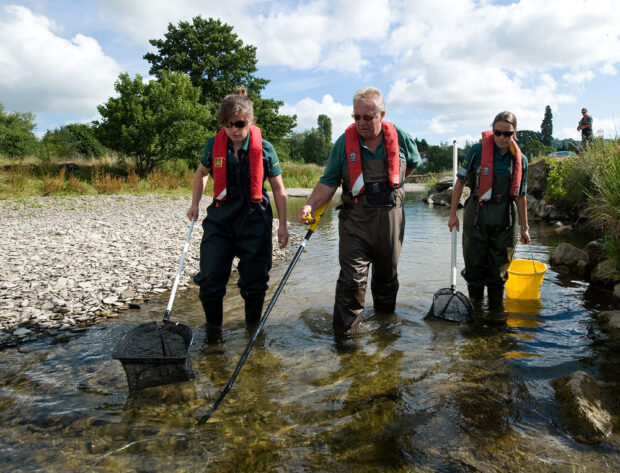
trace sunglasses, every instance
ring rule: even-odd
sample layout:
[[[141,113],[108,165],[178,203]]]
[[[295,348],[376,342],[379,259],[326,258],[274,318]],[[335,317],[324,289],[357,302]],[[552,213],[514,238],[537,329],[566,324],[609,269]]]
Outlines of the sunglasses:
[[[494,129],[493,128],[493,133],[494,135],[500,137],[498,136],[511,137],[514,133],[514,131],[502,131],[504,132]]]
[[[235,127],[240,129],[245,127],[246,125],[246,121],[242,120],[240,120],[233,122],[229,122],[229,128],[231,128]]]
[[[359,121],[362,119],[365,121],[371,121],[379,115],[380,114],[366,115],[362,115],[354,114],[354,112],[351,116],[355,121]]]

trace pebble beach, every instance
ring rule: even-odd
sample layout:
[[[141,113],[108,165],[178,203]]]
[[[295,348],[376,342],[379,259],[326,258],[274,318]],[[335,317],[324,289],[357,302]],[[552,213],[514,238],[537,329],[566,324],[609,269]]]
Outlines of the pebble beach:
[[[156,294],[168,292],[172,287],[189,227],[186,213],[191,201],[191,195],[173,195],[151,194],[140,195],[33,197],[0,201],[0,220],[2,224],[0,235],[0,348],[16,346],[43,336],[57,336],[66,331],[77,331],[105,319],[118,317],[120,310],[139,307],[140,303]],[[206,196],[202,198],[200,220],[194,227],[178,288],[178,292],[194,284],[191,278],[199,269],[199,247],[202,236],[201,222],[210,199]],[[278,249],[274,238],[274,258],[286,258],[294,247],[295,237],[291,234],[291,240],[284,251]],[[274,231],[278,222],[274,218]]]

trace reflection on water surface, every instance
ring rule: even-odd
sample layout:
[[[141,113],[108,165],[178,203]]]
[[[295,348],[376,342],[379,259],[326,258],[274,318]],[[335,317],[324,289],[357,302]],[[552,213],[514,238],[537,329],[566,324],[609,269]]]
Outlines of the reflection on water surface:
[[[447,209],[429,208],[410,195],[405,241],[399,269],[401,284],[396,314],[377,316],[369,306],[360,332],[350,340],[335,339],[331,327],[331,312],[337,274],[337,214],[333,210],[324,218],[291,276],[230,393],[206,426],[195,425],[224,388],[250,336],[244,324],[242,301],[233,279],[227,296],[225,326],[221,337],[205,337],[203,313],[195,289],[177,294],[173,317],[192,328],[195,338],[190,352],[196,377],[195,381],[145,390],[139,397],[128,398],[125,375],[119,362],[109,358],[119,338],[141,322],[161,319],[168,299],[152,300],[137,311],[123,313],[118,321],[90,328],[55,346],[44,340],[27,345],[27,354],[8,349],[0,357],[0,467],[5,471],[77,471],[158,472],[239,471],[472,472],[477,471],[580,472],[617,471],[620,460],[618,435],[598,447],[578,444],[563,431],[549,380],[583,369],[599,380],[618,383],[617,352],[608,349],[590,314],[605,306],[605,297],[589,296],[585,282],[562,280],[552,269],[546,273],[540,302],[507,301],[504,313],[490,313],[485,306],[473,326],[423,321],[435,291],[450,284],[450,238],[447,229]],[[533,251],[536,259],[545,262],[556,241],[541,228],[533,228]],[[273,292],[289,262],[276,262],[271,276]],[[294,215],[302,200],[290,203],[289,215]],[[306,231],[293,223],[294,230],[301,234]],[[459,290],[466,290],[459,278]]]

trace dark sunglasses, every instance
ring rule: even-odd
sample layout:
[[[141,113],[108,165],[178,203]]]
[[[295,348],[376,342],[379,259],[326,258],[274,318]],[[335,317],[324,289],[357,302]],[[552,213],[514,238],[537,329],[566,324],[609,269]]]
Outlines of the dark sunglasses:
[[[229,122],[229,128],[231,128],[235,127],[240,129],[245,127],[246,125],[246,121],[240,120],[233,122]]]
[[[352,118],[356,121],[358,121],[362,119],[366,121],[371,121],[379,115],[377,114],[369,115],[365,115],[351,114]]]
[[[494,129],[493,128],[493,133],[495,136],[499,136],[510,137],[514,134],[514,131],[502,131],[504,132]]]

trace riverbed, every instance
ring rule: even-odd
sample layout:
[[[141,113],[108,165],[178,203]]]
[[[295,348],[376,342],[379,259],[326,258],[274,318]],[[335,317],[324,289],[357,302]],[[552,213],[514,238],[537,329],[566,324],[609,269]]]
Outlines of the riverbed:
[[[243,307],[234,276],[228,287],[224,328],[221,337],[206,337],[204,315],[194,287],[178,293],[173,317],[190,327],[195,337],[189,354],[197,378],[188,382],[149,390],[130,398],[125,374],[119,362],[110,357],[119,339],[139,323],[161,319],[168,299],[166,293],[108,320],[62,338],[43,338],[2,352],[0,360],[0,468],[6,471],[228,472],[232,471],[383,472],[600,472],[617,471],[620,464],[620,437],[615,434],[598,446],[583,445],[572,439],[562,426],[550,381],[581,369],[600,381],[617,383],[618,359],[599,332],[591,314],[608,308],[606,298],[585,283],[556,274],[551,268],[546,272],[539,302],[506,301],[506,311],[493,314],[484,306],[473,326],[423,321],[436,290],[450,285],[450,235],[447,230],[448,209],[423,205],[420,194],[409,194],[406,206],[406,232],[399,269],[400,289],[395,314],[375,315],[370,296],[360,332],[348,341],[333,337],[331,315],[337,275],[337,212],[332,204],[291,275],[230,393],[206,425],[196,425],[223,389],[250,337],[243,320]],[[517,256],[546,262],[559,239],[549,228],[532,224],[532,248],[518,247]],[[273,262],[269,298],[286,270],[290,259]],[[289,213],[292,217],[304,200],[291,198]],[[306,229],[291,220],[291,231],[303,235]],[[458,270],[463,269],[459,243]],[[464,281],[459,277],[458,288],[465,292]]]

